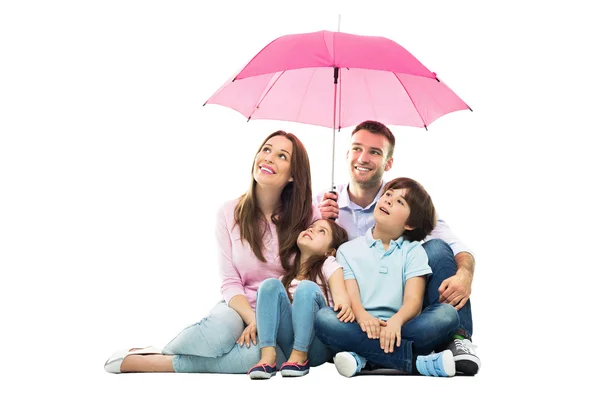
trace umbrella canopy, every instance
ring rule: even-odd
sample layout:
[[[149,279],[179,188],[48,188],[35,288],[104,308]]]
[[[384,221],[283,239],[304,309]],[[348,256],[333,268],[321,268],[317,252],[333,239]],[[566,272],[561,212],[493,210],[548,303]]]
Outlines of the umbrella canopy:
[[[289,121],[335,128],[353,126],[368,118],[390,125],[426,127],[438,118],[453,111],[469,109],[468,105],[402,46],[391,40],[383,37],[363,36],[339,32],[320,31],[316,32],[282,36],[266,46],[238,73],[209,98],[205,104],[217,104],[235,109],[249,119],[268,119]]]
[[[231,108],[241,113],[248,119],[265,119],[289,121],[328,127],[333,129],[332,150],[332,190],[334,190],[335,129],[356,125],[365,120],[375,120],[388,125],[401,125],[427,128],[434,120],[448,113],[471,108],[411,54],[396,42],[383,37],[355,35],[341,32],[320,31],[309,33],[295,34],[279,37],[265,47],[238,73],[211,96],[205,104],[217,104]]]

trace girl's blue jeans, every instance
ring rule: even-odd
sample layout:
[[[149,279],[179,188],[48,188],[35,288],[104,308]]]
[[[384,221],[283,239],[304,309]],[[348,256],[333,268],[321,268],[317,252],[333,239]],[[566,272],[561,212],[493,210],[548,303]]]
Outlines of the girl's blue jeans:
[[[293,303],[290,302],[283,285],[278,279],[272,278],[262,282],[259,288],[257,296],[256,314],[259,344],[259,348],[280,346],[286,360],[290,355],[293,349],[308,353],[309,365],[317,366],[332,359],[332,353],[315,335],[314,328],[315,316],[320,309],[328,306],[319,286],[314,282],[305,280],[299,283],[294,294]]]

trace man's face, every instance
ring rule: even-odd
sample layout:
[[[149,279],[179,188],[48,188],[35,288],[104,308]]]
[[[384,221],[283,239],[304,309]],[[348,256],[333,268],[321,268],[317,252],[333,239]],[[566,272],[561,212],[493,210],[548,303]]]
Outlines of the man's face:
[[[366,130],[360,130],[351,137],[351,145],[346,157],[349,166],[350,178],[353,182],[365,188],[378,186],[381,182],[384,172],[389,170],[392,166],[393,162],[393,158],[387,158],[390,149],[388,140],[385,136],[378,134],[374,134]]]

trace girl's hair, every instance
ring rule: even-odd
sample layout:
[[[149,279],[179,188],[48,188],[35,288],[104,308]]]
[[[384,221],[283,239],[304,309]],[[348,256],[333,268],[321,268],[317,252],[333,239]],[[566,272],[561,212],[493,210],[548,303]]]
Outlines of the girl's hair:
[[[386,184],[383,190],[384,194],[388,190],[406,189],[405,198],[410,208],[410,213],[405,225],[411,226],[412,230],[405,230],[402,236],[409,241],[421,241],[434,229],[436,222],[436,211],[430,196],[421,184],[409,178],[396,178]]]
[[[279,255],[283,269],[289,270],[291,261],[296,249],[295,241],[300,232],[309,225],[313,217],[311,179],[309,157],[303,144],[295,135],[279,130],[269,135],[261,144],[253,159],[251,173],[252,178],[249,190],[241,196],[234,212],[235,223],[239,226],[242,241],[247,241],[257,258],[262,262],[266,262],[263,252],[264,248],[264,236],[268,226],[264,216],[260,210],[256,198],[256,182],[253,177],[254,173],[256,157],[268,140],[276,136],[282,136],[291,141],[293,146],[290,167],[293,180],[286,185],[281,193],[280,204],[273,212],[271,220],[276,226],[279,244]]]
[[[293,279],[302,271],[305,274],[303,279],[312,281],[318,284],[320,280],[325,297],[325,299],[329,304],[329,292],[327,282],[322,272],[322,268],[325,261],[328,257],[327,255],[316,255],[312,256],[301,265],[301,254],[297,244],[296,247],[297,252],[294,259],[293,266],[288,269],[282,279],[282,283],[291,302],[292,298],[289,292],[289,287]],[[331,250],[340,248],[338,247],[349,239],[346,230],[333,221],[326,219],[322,220],[327,222],[331,230],[332,236],[332,240],[328,247]]]

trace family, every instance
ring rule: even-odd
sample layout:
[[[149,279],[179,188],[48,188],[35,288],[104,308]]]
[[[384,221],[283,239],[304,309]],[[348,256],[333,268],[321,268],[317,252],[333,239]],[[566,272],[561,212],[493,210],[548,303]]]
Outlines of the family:
[[[260,146],[253,160],[251,183],[246,193],[223,204],[218,213],[216,231],[219,253],[222,299],[203,320],[184,329],[161,350],[154,347],[124,349],[112,355],[105,364],[105,370],[112,373],[155,372],[248,374],[251,379],[268,379],[280,372],[283,377],[297,377],[307,375],[311,368],[332,361],[340,375],[348,377],[384,369],[409,374],[442,377],[477,374],[481,365],[472,342],[473,331],[470,298],[474,269],[474,255],[438,215],[430,197],[421,184],[409,178],[397,178],[387,182],[383,180],[384,173],[392,167],[395,137],[385,124],[368,120],[355,127],[346,156],[350,182],[337,187],[337,191],[312,196],[310,165],[306,149],[295,135],[282,131],[271,133]]]

